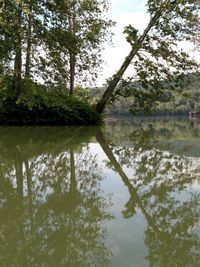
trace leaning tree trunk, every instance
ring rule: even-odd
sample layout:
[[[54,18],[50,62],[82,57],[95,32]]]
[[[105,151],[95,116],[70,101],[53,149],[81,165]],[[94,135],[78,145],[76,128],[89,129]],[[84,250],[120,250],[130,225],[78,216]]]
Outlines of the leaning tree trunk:
[[[16,29],[16,33],[15,52],[14,68],[13,85],[13,90],[17,99],[21,92],[22,80],[22,76],[21,78],[22,72],[22,46],[21,33],[22,15],[22,9],[20,5],[16,15],[16,19],[15,23]]]
[[[141,47],[145,39],[151,28],[155,25],[162,14],[164,7],[170,3],[170,0],[167,0],[162,4],[160,8],[155,15],[151,18],[149,23],[143,33],[138,39],[135,44],[132,48],[129,54],[125,59],[119,70],[117,72],[109,82],[106,90],[99,101],[96,106],[96,110],[99,114],[103,112],[111,97],[113,93],[113,92],[121,78],[133,59],[137,54]]]

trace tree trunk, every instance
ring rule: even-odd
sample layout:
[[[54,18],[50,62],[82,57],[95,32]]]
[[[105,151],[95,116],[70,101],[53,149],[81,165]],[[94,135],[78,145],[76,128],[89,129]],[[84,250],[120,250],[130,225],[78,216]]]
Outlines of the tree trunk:
[[[14,69],[13,86],[13,90],[15,94],[15,95],[17,99],[21,92],[22,80],[21,76],[22,74],[22,47],[21,32],[22,16],[22,12],[21,5],[19,5],[19,8],[16,15],[16,23],[15,21],[16,29],[16,35],[15,52]]]
[[[70,87],[69,94],[72,95],[73,95],[74,90],[75,72],[76,55],[74,50],[74,46],[72,46],[69,48],[70,72]],[[70,15],[69,16],[69,31],[71,35],[71,36],[75,41],[75,23],[76,25],[75,3],[72,7],[72,11]],[[76,47],[76,44],[75,45]]]
[[[73,95],[74,89],[75,72],[75,54],[72,52],[70,52],[70,93],[69,91],[70,95]]]
[[[155,24],[158,20],[162,14],[163,9],[168,3],[169,5],[170,0],[168,0],[162,4],[160,8],[155,15],[151,18],[149,23],[143,33],[138,39],[136,43],[132,48],[129,54],[125,59],[119,70],[117,72],[109,82],[106,90],[99,101],[96,106],[96,110],[99,114],[103,112],[111,97],[113,93],[113,92],[121,78],[133,59],[137,54],[141,47],[146,37],[150,30]]]
[[[30,78],[30,72],[31,56],[32,39],[32,6],[30,2],[29,7],[28,23],[27,36],[27,42],[26,55],[25,72],[25,78]]]

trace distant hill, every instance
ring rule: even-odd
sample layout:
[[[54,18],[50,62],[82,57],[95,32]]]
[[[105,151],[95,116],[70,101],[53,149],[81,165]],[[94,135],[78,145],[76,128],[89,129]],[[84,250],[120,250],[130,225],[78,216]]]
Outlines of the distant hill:
[[[163,93],[162,98],[157,100],[154,106],[151,111],[151,115],[181,115],[188,114],[189,110],[194,109],[198,113],[200,113],[200,76],[196,74],[192,73],[186,75],[177,77],[174,81],[169,81],[165,80],[160,82],[160,87]],[[137,100],[134,96],[130,96],[126,97],[120,97],[111,104],[109,106],[106,111],[107,114],[112,115],[126,115],[131,114],[131,108],[134,112],[134,106]],[[89,88],[90,93],[92,97],[98,98],[102,95],[105,90],[105,87],[97,87],[93,88]],[[132,83],[133,91],[137,86],[141,88],[141,84]],[[144,114],[143,110],[137,110],[136,114]],[[131,87],[131,85],[128,86]]]

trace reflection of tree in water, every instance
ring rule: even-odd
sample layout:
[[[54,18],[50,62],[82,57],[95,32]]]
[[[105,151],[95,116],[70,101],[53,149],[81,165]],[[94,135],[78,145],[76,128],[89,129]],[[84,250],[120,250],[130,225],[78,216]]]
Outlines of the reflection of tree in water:
[[[95,135],[110,162],[108,165],[112,167],[121,177],[129,192],[130,198],[125,207],[123,214],[125,218],[133,217],[138,208],[141,210],[147,223],[147,228],[145,234],[145,242],[149,249],[149,254],[147,258],[151,266],[198,266],[200,259],[200,231],[199,227],[200,217],[200,208],[199,206],[200,196],[199,192],[195,192],[191,189],[192,185],[200,175],[200,161],[189,158],[180,157],[151,147],[146,139],[145,143],[141,136],[136,139],[132,147],[116,147],[113,145],[109,146],[101,132]],[[132,178],[129,178],[123,170],[127,168],[133,172]]]
[[[192,140],[198,142],[200,137],[200,127],[199,120],[193,123],[187,118],[177,118],[173,117],[165,118],[167,117],[161,118],[155,118],[136,118],[128,120],[125,119],[113,120],[109,122],[109,126],[105,127],[105,134],[107,139],[110,140],[116,144],[123,145],[121,144],[125,143],[125,145],[134,142],[136,146],[136,141],[141,141],[140,136],[142,136],[144,141],[148,140],[148,144],[153,144],[159,142],[168,141],[187,140],[185,141]]]
[[[7,145],[0,141],[1,152],[0,157],[0,217],[0,266],[108,266],[110,253],[105,245],[105,229],[102,223],[111,218],[107,211],[108,205],[102,197],[99,184],[101,179],[95,157],[91,155],[89,148],[85,145],[81,147],[79,139],[60,134],[57,138],[55,132],[50,140],[32,136],[25,141],[15,144],[7,134],[9,141]],[[121,146],[109,145],[100,131],[97,135],[98,141],[108,158],[112,167],[121,177],[130,194],[130,198],[125,207],[123,214],[125,218],[130,218],[140,209],[147,223],[147,228],[145,234],[145,242],[149,249],[148,259],[151,266],[198,266],[200,259],[200,239],[198,229],[198,224],[200,215],[198,191],[192,193],[192,182],[199,177],[199,161],[191,158],[181,157],[154,148],[147,138],[139,132],[132,136],[135,140],[132,146]],[[127,168],[133,172],[132,177],[128,177],[125,172]],[[71,128],[70,135],[74,136]]]
[[[100,171],[96,164],[95,156],[91,155],[87,146],[76,146],[72,144],[65,149],[60,150],[56,148],[56,144],[52,142],[51,147],[38,155],[29,154],[25,146],[16,145],[13,150],[15,152],[11,163],[11,156],[8,150],[1,154],[1,175],[0,179],[1,183],[0,194],[0,214],[1,218],[0,225],[0,266],[7,266],[98,266],[108,266],[110,253],[105,244],[106,229],[102,226],[104,221],[111,219],[111,215],[107,211],[110,204],[106,202],[102,195],[100,188],[100,182],[102,178],[99,174]]]

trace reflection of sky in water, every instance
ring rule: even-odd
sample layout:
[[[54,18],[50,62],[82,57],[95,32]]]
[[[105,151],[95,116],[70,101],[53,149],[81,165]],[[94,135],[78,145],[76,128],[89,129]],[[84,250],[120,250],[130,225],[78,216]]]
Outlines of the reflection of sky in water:
[[[130,196],[129,196],[127,188],[124,185],[119,175],[114,171],[106,167],[108,160],[100,145],[96,143],[92,143],[90,146],[90,150],[92,154],[97,154],[97,159],[98,165],[102,167],[103,172],[102,175],[106,178],[100,183],[106,196],[111,196],[111,200],[112,204],[110,212],[115,216],[114,220],[107,222],[106,226],[108,230],[108,237],[106,242],[111,249],[113,255],[112,262],[112,266],[121,266],[125,267],[134,266],[142,267],[144,266],[148,266],[147,261],[144,260],[147,252],[144,243],[143,239],[144,231],[146,227],[146,223],[144,220],[143,215],[139,212],[132,218],[126,220],[123,218],[122,211]]]
[[[130,197],[127,187],[125,187],[119,175],[119,174],[107,167],[109,161],[99,144],[94,143],[90,145],[91,153],[96,153],[98,163],[102,168],[103,172],[102,174],[107,178],[103,180],[101,184],[105,193],[111,194],[112,203],[113,205],[111,210],[114,215],[115,219],[107,223],[107,225],[109,235],[107,241],[108,245],[111,249],[113,254],[112,262],[112,266],[123,266],[125,267],[134,266],[138,267],[149,266],[149,264],[145,258],[148,254],[148,249],[145,245],[144,240],[144,236],[147,225],[145,218],[142,213],[138,208],[136,214],[132,217],[128,219],[124,219],[122,213],[123,210]],[[176,191],[176,187],[172,192],[168,193],[174,200],[182,203],[190,201],[192,193],[197,192],[199,193],[200,186],[198,180],[192,180],[186,185],[186,189]],[[183,163],[180,173],[187,174],[192,176],[192,172],[200,168],[200,160],[192,157],[188,158],[174,155],[175,159],[172,157],[170,161],[172,165],[178,161],[182,161]],[[141,190],[141,194],[145,192],[150,187],[161,184],[166,180],[178,179],[173,177],[177,176],[176,170],[170,171],[162,176],[161,171],[157,180],[156,176],[146,187]],[[139,152],[135,158],[131,167],[130,168],[124,167],[123,170],[128,177],[135,178],[136,173],[136,169],[140,163],[142,156]],[[169,162],[170,153],[166,151],[162,152],[163,157],[160,163],[160,169],[162,172],[163,166]],[[150,156],[153,151],[147,151],[142,153]],[[199,233],[199,227],[196,227],[191,231]],[[165,203],[159,206],[165,208],[166,204]],[[148,201],[154,200],[153,195]],[[189,160],[189,168],[186,162]],[[148,167],[152,169],[152,166]],[[171,221],[172,225],[173,221]]]
[[[137,266],[148,266],[145,264],[143,264],[143,260],[146,255],[146,250],[143,239],[144,231],[146,227],[146,223],[140,211],[132,218],[128,219],[124,219],[122,213],[125,205],[129,199],[129,195],[126,189],[118,176],[114,172],[112,173],[110,172],[106,180],[102,183],[103,188],[112,194],[112,203],[113,205],[111,210],[115,217],[115,219],[107,223],[108,233],[108,240],[107,238],[108,245],[113,253],[112,266],[122,266],[127,267],[132,265]]]
[[[176,227],[177,220],[180,224],[193,218],[186,217],[194,214],[194,209],[198,213],[199,202],[196,204],[187,205],[195,194],[200,194],[200,185],[199,181],[200,171],[200,158],[196,157],[194,146],[187,145],[187,141],[183,140],[187,148],[184,153],[181,142],[182,153],[175,153],[180,151],[180,144],[176,141],[170,142],[169,147],[160,137],[161,141],[150,144],[151,135],[141,140],[137,148],[137,142],[143,136],[134,136],[132,140],[127,140],[130,136],[129,132],[124,132],[124,138],[119,139],[118,147],[112,139],[112,133],[118,135],[118,131],[113,131],[108,135],[113,143],[111,147],[108,141],[105,145],[116,160],[115,164],[111,161],[102,144],[94,141],[94,136],[91,143],[85,142],[76,149],[72,146],[62,150],[57,149],[55,154],[50,152],[38,155],[29,159],[29,166],[32,171],[32,186],[34,187],[35,197],[34,201],[40,203],[45,203],[49,196],[54,196],[55,185],[61,176],[63,180],[63,189],[59,192],[66,192],[69,198],[70,170],[70,153],[72,150],[74,157],[75,171],[78,193],[83,193],[85,204],[93,191],[96,201],[100,196],[106,201],[105,210],[114,215],[113,219],[99,222],[100,225],[107,228],[106,245],[112,251],[111,266],[116,267],[145,267],[151,265],[147,258],[151,250],[156,249],[152,253],[159,258],[163,258],[159,251],[160,243],[157,247],[157,241],[161,242],[161,249],[166,246],[169,251],[171,246],[175,252],[172,242],[175,235],[170,235],[171,226]],[[127,208],[127,204],[130,200],[135,212],[129,218],[125,218],[124,215]],[[198,236],[200,232],[200,224],[195,222],[192,227],[189,227],[186,232],[194,233]],[[14,188],[17,189],[17,182],[14,171],[11,172],[11,182]],[[24,179],[23,195],[28,197],[28,185],[26,179]],[[185,236],[185,230],[183,227],[183,234],[178,232],[182,243],[187,245],[187,240],[184,240]],[[166,244],[155,230],[156,229],[166,236]],[[81,180],[85,182],[85,189],[80,186]],[[119,163],[121,170],[117,172],[116,163]],[[25,178],[26,173],[24,163],[22,167]],[[92,186],[92,182],[97,178],[98,183]],[[155,229],[152,226],[152,221],[155,217]],[[127,183],[126,178],[122,179],[122,172],[128,179]],[[87,215],[88,210],[83,208],[84,214]],[[76,206],[81,207],[83,199]],[[119,132],[123,136],[122,127]],[[128,154],[124,153],[124,149],[127,149]],[[165,226],[165,216],[168,221]],[[166,213],[162,217],[162,211]],[[178,243],[180,250],[182,246]],[[64,168],[68,165],[68,169]],[[118,155],[115,149],[119,152]]]

